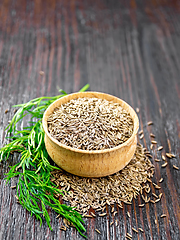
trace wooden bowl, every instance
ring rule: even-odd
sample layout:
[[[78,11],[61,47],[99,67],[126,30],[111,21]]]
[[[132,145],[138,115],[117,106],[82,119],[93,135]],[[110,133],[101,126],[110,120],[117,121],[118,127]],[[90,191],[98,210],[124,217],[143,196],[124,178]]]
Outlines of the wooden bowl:
[[[54,162],[61,168],[65,170],[70,173],[80,176],[87,177],[101,177],[105,176],[110,175],[117,172],[126,166],[129,162],[133,156],[135,152],[137,143],[137,133],[139,126],[139,121],[137,115],[133,109],[127,103],[120,99],[111,95],[103,93],[97,92],[84,92],[80,93],[76,93],[70,94],[57,100],[48,107],[44,114],[43,119],[43,126],[45,133],[45,143],[48,153]],[[132,136],[128,140],[122,144],[110,149],[100,150],[82,150],[73,148],[65,145],[61,143],[50,135],[47,128],[47,120],[49,116],[53,113],[54,109],[67,102],[71,100],[72,99],[86,97],[104,99],[118,103],[129,113],[133,119],[134,123],[134,128]]]

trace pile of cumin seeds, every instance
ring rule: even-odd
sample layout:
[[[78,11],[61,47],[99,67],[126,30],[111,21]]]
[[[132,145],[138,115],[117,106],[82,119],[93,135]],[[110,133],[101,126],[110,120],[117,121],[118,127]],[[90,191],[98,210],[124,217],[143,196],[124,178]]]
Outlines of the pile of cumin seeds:
[[[52,176],[51,181],[53,181],[56,185],[60,187],[64,194],[62,199],[69,202],[72,207],[76,207],[76,210],[83,214],[87,214],[89,209],[92,207],[95,211],[103,210],[106,204],[110,205],[117,203],[119,207],[122,207],[121,202],[131,203],[132,199],[137,197],[141,192],[143,188],[144,183],[153,176],[154,172],[154,166],[149,159],[145,154],[142,145],[138,144],[136,150],[135,155],[127,166],[123,169],[117,173],[106,177],[96,178],[85,178],[76,176],[68,173],[62,170],[56,170],[52,172]]]
[[[56,139],[61,143],[74,148],[85,150],[100,150],[112,148],[117,146],[123,143],[128,140],[131,136],[133,132],[133,119],[127,111],[121,107],[119,103],[115,103],[104,99],[94,98],[76,98],[78,99],[73,99],[57,108],[54,111],[49,117],[47,121],[48,125],[48,130],[52,137]]]

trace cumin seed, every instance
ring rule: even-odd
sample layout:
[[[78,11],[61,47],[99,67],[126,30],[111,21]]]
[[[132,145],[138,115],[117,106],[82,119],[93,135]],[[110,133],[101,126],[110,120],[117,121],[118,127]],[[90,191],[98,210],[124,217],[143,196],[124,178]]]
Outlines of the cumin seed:
[[[159,194],[159,199],[161,199],[162,195],[162,193]]]
[[[132,227],[132,230],[137,233],[138,233],[138,230]]]
[[[168,163],[166,162],[162,165],[160,166],[162,167],[166,167]]]
[[[96,216],[92,211],[91,214],[93,217],[97,217]]]
[[[15,197],[18,201],[19,199],[17,195],[16,194]]]
[[[41,75],[44,75],[44,71],[39,71],[40,76]]]
[[[174,165],[173,164],[173,168],[177,170],[179,170],[179,167],[178,167]]]
[[[132,235],[128,233],[127,234],[131,239],[132,237]]]
[[[152,193],[153,196],[157,198],[159,197],[154,193]]]
[[[163,179],[162,177],[159,181],[160,184],[163,180]]]
[[[86,218],[92,218],[94,216],[87,214],[83,216]]]
[[[163,149],[163,146],[159,146],[157,150],[160,151]]]
[[[117,213],[117,211],[116,211],[113,213],[114,217]]]
[[[95,229],[97,233],[101,234],[101,232],[97,229]]]
[[[142,139],[144,136],[144,134],[141,134],[139,138],[140,139]]]
[[[66,228],[63,224],[60,228],[60,230],[66,231]]]
[[[166,153],[166,155],[168,158],[172,158],[172,155],[170,153]]]
[[[140,136],[143,132],[143,130],[140,130],[138,133]]]
[[[98,215],[101,216],[101,217],[107,215],[106,213],[102,213]]]

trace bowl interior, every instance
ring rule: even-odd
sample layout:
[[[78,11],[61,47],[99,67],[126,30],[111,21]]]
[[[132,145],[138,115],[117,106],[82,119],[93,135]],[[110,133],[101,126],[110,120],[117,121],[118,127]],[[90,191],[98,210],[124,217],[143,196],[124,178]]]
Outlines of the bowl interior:
[[[63,97],[57,100],[48,107],[43,116],[43,126],[45,133],[54,143],[62,147],[70,150],[75,152],[90,153],[88,154],[110,152],[123,147],[131,143],[137,133],[139,126],[139,121],[136,113],[132,107],[124,101],[116,97],[109,94],[102,93],[98,92],[81,92],[83,93],[77,92],[79,93],[73,93]],[[125,142],[115,147],[110,149],[98,150],[84,150],[73,148],[59,142],[59,141],[52,137],[48,131],[47,124],[47,120],[49,116],[53,113],[55,109],[63,104],[68,102],[73,99],[79,98],[83,98],[84,97],[94,98],[107,99],[105,100],[111,101],[115,103],[119,103],[131,116],[132,117],[134,126],[133,127],[133,133],[129,139]]]

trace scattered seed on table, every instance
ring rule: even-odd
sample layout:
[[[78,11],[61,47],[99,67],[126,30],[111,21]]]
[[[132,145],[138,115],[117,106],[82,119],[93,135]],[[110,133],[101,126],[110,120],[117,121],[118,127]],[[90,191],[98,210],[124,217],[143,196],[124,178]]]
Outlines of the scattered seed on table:
[[[91,214],[93,217],[97,217],[96,216],[92,211]]]
[[[150,120],[147,124],[148,126],[153,124],[152,120],[151,122]]]
[[[151,144],[150,147],[151,151],[153,149],[154,145],[155,144]]]
[[[107,215],[106,213],[102,213],[98,215],[101,216],[101,217]]]
[[[162,155],[162,158],[165,162],[166,159],[164,155]]]
[[[132,205],[131,204],[133,203],[125,201],[123,202],[126,204]]]
[[[139,133],[140,136],[143,132],[143,130],[140,130]]]
[[[140,109],[139,111],[139,108],[136,108],[136,112],[139,113]]]
[[[152,155],[150,154],[147,154],[145,155],[149,157],[152,158]]]
[[[14,186],[9,187],[12,189],[16,188],[15,184]]]
[[[5,111],[5,113],[6,115],[9,111],[7,108]]]
[[[62,215],[59,214],[55,217],[58,218]]]
[[[131,239],[133,238],[131,237],[127,235],[126,234],[126,238]]]
[[[92,218],[94,216],[87,214],[83,216],[86,218]]]
[[[174,165],[173,164],[173,168],[177,170],[179,170],[179,167],[178,167]]]
[[[166,167],[168,163],[166,162],[162,165],[160,166],[162,167]]]
[[[132,235],[128,233],[127,234],[131,239],[132,237]]]
[[[66,231],[66,228],[63,224],[60,228],[60,230]]]
[[[141,228],[138,229],[142,232],[143,232],[145,231]]]
[[[98,209],[95,210],[97,211],[102,211],[102,208],[98,208]]]
[[[157,159],[153,159],[157,162],[160,162],[162,160],[155,158]]]
[[[161,199],[162,195],[162,193],[159,194],[159,199]]]
[[[110,224],[110,226],[114,224],[113,220]]]
[[[162,218],[166,217],[166,214],[162,214],[161,217]]]
[[[18,201],[19,199],[17,195],[16,194],[15,197]]]
[[[154,193],[152,193],[153,196],[157,198],[159,197]]]
[[[131,213],[127,212],[127,215],[130,219],[130,214]]]
[[[55,170],[51,173],[52,175],[52,179],[57,179],[53,182],[60,186],[66,191],[67,187],[70,183],[70,188],[71,190],[62,196],[62,199],[69,202],[72,207],[77,207],[78,211],[84,215],[88,215],[88,207],[92,207],[96,212],[98,217],[98,210],[102,214],[103,208],[105,211],[107,202],[106,201],[107,199],[111,205],[116,203],[118,207],[122,209],[123,207],[121,203],[122,202],[129,204],[132,204],[132,200],[137,196],[139,192],[143,191],[143,183],[147,181],[152,182],[150,178],[153,177],[154,171],[154,167],[148,157],[144,153],[142,146],[138,144],[136,151],[134,156],[130,162],[126,167],[116,174],[98,179],[94,178],[85,178],[72,175],[62,170]],[[126,187],[126,192],[122,191],[125,183]],[[134,168],[136,170],[134,173]]]
[[[117,213],[117,211],[116,211],[113,213],[114,217]]]
[[[160,151],[163,149],[163,146],[159,146],[157,150]]]
[[[111,210],[111,213],[115,212],[114,211],[114,205]]]
[[[150,202],[154,204],[155,204],[155,201],[151,199]]]
[[[161,189],[161,187],[160,186],[156,184],[155,187],[157,189]]]
[[[155,218],[155,224],[157,224],[157,220]]]
[[[147,181],[151,183],[152,183],[151,179],[147,178]]]
[[[146,204],[139,204],[139,207],[142,207]]]
[[[137,233],[138,233],[138,230],[132,227],[132,230]]]
[[[142,139],[144,136],[144,134],[141,134],[139,138],[140,139]]]
[[[39,73],[40,75],[44,75],[44,71],[40,71]]]
[[[155,135],[152,133],[150,133],[150,136],[154,138],[155,138]]]
[[[102,233],[97,229],[95,229],[97,233],[98,232],[100,234]]]
[[[172,155],[170,153],[166,153],[166,155],[168,158],[172,158]]]
[[[171,153],[171,157],[174,158],[177,156]]]
[[[160,201],[160,199],[156,199],[155,202],[156,203]]]
[[[157,144],[157,141],[152,140],[151,143],[153,144]]]
[[[123,206],[119,204],[118,203],[118,207],[122,209],[123,209]]]
[[[145,198],[144,195],[141,195],[142,198],[145,202]]]
[[[160,184],[163,180],[163,179],[162,177],[159,181]]]
[[[117,219],[116,218],[115,224],[117,227],[118,223]]]

